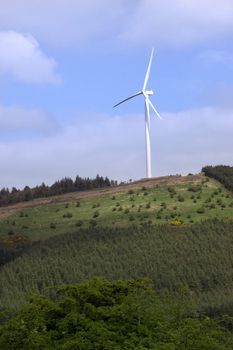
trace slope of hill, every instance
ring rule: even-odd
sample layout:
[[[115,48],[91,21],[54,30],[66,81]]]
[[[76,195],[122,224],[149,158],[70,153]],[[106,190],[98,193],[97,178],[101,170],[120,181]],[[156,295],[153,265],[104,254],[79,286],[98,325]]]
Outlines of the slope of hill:
[[[214,220],[194,224],[192,227],[174,227],[170,225],[134,227],[124,228],[91,228],[76,233],[57,236],[45,241],[34,243],[30,250],[1,268],[0,273],[1,288],[0,297],[1,308],[17,306],[25,300],[27,292],[31,290],[43,292],[48,291],[49,286],[67,283],[75,283],[98,276],[102,276],[112,280],[121,279],[149,277],[153,281],[157,292],[162,295],[183,293],[191,296],[193,303],[197,309],[213,314],[228,312],[232,314],[233,293],[233,284],[232,280],[233,270],[232,258],[233,242],[232,236],[233,228],[233,223]]]
[[[140,181],[125,185],[106,189],[72,193],[54,197],[21,203],[5,208],[0,208],[0,236],[13,235],[23,235],[29,237],[33,241],[43,239],[63,233],[74,232],[81,228],[97,226],[125,227],[132,224],[142,226],[146,224],[150,225],[167,223],[177,225],[181,224],[188,225],[210,218],[229,219],[233,218],[233,206],[232,195],[224,187],[214,180],[206,178],[202,175],[186,176],[172,176]]]
[[[1,308],[17,306],[25,300],[25,294],[32,289],[42,291],[52,285],[63,283],[75,283],[87,278],[102,276],[112,279],[126,278],[150,277],[159,293],[177,293],[180,289],[192,294],[198,309],[204,308],[210,313],[229,309],[232,302],[232,261],[231,263],[233,205],[232,194],[216,181],[200,174],[185,177],[179,176],[171,176],[141,181],[107,189],[71,193],[55,197],[35,200],[0,209],[0,249],[3,253],[2,264],[6,264],[0,270],[0,279],[2,287],[0,294],[0,302]]]

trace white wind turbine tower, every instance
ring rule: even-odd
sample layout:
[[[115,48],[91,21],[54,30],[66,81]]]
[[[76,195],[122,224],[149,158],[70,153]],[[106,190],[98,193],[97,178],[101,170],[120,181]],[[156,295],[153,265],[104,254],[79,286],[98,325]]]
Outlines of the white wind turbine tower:
[[[151,107],[157,116],[161,119],[163,119],[161,117],[153,105],[149,98],[149,96],[153,95],[153,91],[151,90],[147,90],[147,85],[150,73],[151,65],[153,57],[154,50],[153,48],[151,54],[150,58],[149,63],[145,77],[143,86],[141,90],[113,106],[114,107],[116,107],[121,104],[128,100],[129,100],[137,96],[142,95],[144,96],[145,104],[145,125],[146,147],[146,174],[147,178],[151,178],[152,177],[151,164],[151,150],[150,129],[150,107]]]

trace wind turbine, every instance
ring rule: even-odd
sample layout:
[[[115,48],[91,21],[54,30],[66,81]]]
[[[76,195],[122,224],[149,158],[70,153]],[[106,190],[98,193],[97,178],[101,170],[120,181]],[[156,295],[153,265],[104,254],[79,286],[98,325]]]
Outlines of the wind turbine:
[[[150,107],[151,107],[159,119],[163,119],[161,117],[153,105],[149,98],[149,96],[153,95],[153,91],[151,90],[147,90],[147,85],[150,73],[151,67],[154,51],[154,49],[152,49],[148,66],[146,73],[142,90],[132,95],[113,106],[114,108],[127,101],[137,96],[142,95],[144,96],[145,104],[145,128],[146,150],[146,175],[147,179],[152,177],[151,164],[151,148],[150,129]]]

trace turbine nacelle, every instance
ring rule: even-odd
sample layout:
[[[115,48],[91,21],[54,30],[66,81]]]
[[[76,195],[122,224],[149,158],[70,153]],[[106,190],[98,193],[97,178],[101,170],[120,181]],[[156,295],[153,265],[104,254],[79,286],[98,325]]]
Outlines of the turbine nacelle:
[[[143,92],[145,93],[145,94],[149,96],[154,94],[155,93],[151,90],[147,90]]]

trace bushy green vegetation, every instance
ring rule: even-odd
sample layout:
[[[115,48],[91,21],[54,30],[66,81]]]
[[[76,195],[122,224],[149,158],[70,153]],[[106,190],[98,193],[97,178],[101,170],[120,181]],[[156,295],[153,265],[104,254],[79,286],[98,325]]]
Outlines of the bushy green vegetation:
[[[142,227],[134,226],[126,228],[91,228],[74,233],[57,236],[46,241],[34,243],[32,247],[22,255],[4,266],[0,271],[1,288],[0,301],[0,308],[15,307],[26,300],[26,292],[32,290],[43,292],[50,286],[65,283],[77,283],[83,280],[101,276],[111,280],[148,277],[152,280],[157,291],[161,295],[173,294],[175,295],[181,291],[191,296],[196,307],[209,315],[228,312],[232,314],[233,292],[233,283],[232,278],[233,272],[232,259],[233,239],[232,241],[233,223],[215,220],[211,221],[204,221],[191,227],[166,225],[156,226],[146,225]]]
[[[40,295],[31,297],[30,302],[23,307],[18,313],[0,328],[0,348],[10,350],[37,350],[41,349],[54,350],[72,350],[76,349],[83,350],[126,350],[135,349],[142,350],[146,349],[163,350],[231,350],[233,346],[233,334],[223,326],[227,326],[233,320],[229,317],[215,321],[207,317],[198,317],[189,305],[188,299],[174,302],[171,298],[161,299],[156,296],[152,285],[147,280],[109,282],[101,279],[74,285],[57,287],[51,299]]]
[[[219,165],[217,166],[207,166],[202,168],[202,172],[207,176],[214,179],[219,181],[221,183],[229,190],[232,192],[233,192],[233,167],[229,166]]]
[[[128,190],[113,194],[103,194],[98,197],[87,197],[72,202],[46,205],[30,209],[25,209],[5,219],[0,221],[0,234],[5,235],[12,230],[16,234],[26,235],[33,241],[47,238],[59,234],[77,231],[77,227],[84,228],[95,225],[101,227],[126,227],[130,224],[139,225],[143,226],[149,224],[153,225],[158,224],[172,223],[175,220],[179,220],[184,225],[190,225],[199,221],[212,218],[229,219],[233,218],[233,204],[232,195],[225,190],[220,184],[213,180],[208,180],[201,176],[198,181],[175,184],[161,184],[160,186],[148,187],[142,186],[132,190]]]

